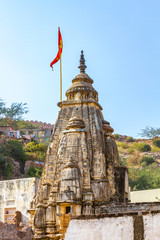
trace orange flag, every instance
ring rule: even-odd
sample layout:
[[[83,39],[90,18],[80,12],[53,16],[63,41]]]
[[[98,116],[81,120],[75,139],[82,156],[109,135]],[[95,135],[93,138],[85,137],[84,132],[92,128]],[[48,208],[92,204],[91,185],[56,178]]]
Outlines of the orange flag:
[[[53,71],[53,66],[61,57],[63,46],[62,38],[60,30],[60,26],[58,29],[58,52],[56,58],[51,62],[50,66],[50,68],[51,66]]]

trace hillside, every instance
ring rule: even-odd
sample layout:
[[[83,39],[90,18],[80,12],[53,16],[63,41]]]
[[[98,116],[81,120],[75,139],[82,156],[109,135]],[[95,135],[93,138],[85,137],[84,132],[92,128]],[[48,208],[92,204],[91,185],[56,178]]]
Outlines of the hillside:
[[[119,152],[121,163],[121,165],[125,166],[128,168],[129,172],[129,181],[131,189],[132,190],[152,189],[156,188],[160,188],[160,140],[159,138],[149,139],[134,139],[131,137],[124,136],[116,134],[115,135],[115,136]]]

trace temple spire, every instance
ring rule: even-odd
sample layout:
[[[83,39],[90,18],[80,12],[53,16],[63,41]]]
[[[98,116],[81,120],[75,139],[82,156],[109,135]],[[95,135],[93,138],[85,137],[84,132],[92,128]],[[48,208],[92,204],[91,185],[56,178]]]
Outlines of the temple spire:
[[[80,73],[85,73],[85,70],[87,66],[85,65],[85,61],[83,51],[82,49],[80,59],[80,64],[78,68],[80,69]]]

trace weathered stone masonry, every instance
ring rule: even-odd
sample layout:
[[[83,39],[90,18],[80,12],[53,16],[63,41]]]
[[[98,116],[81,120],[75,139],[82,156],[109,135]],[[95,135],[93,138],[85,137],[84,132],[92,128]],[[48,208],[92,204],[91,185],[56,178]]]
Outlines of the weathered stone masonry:
[[[67,99],[65,101],[58,103],[60,110],[53,132],[51,142],[48,148],[44,169],[40,182],[37,198],[32,202],[30,211],[34,217],[33,227],[35,235],[33,239],[63,239],[71,217],[82,215],[92,215],[99,212],[100,206],[112,202],[126,202],[128,197],[128,177],[126,168],[120,167],[117,147],[114,138],[112,134],[113,130],[110,126],[109,122],[104,120],[102,113],[102,108],[98,102],[98,92],[92,87],[93,81],[85,72],[85,61],[82,50],[80,62],[80,72],[72,81],[72,85],[66,92]]]
[[[20,211],[22,215],[22,216],[21,220],[22,224],[28,225],[28,223],[30,215],[27,211],[29,208],[31,200],[34,198],[37,192],[38,185],[39,181],[39,179],[35,178],[23,178],[19,179],[14,179],[10,180],[0,181],[0,222],[10,223],[14,223],[13,218],[16,211]]]
[[[143,203],[127,204],[128,203],[121,204],[116,204],[111,203],[106,206],[101,207],[100,214],[87,216],[82,216],[72,217],[64,240],[111,240],[109,239],[116,240],[160,240],[160,203],[156,202],[152,203]]]

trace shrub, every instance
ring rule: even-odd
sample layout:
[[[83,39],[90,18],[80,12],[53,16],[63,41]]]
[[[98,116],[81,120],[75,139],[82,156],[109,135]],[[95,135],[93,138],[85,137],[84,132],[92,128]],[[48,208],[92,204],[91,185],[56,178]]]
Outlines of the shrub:
[[[12,173],[13,166],[12,165],[10,162],[9,158],[1,154],[0,155],[0,176],[3,176],[5,180],[6,179],[9,179],[11,177]]]
[[[127,142],[134,142],[134,141],[133,137],[128,136],[126,139]]]
[[[33,141],[25,145],[25,148],[26,152],[34,152],[39,151],[46,152],[47,150],[47,146],[48,148],[47,144],[43,143],[37,143]]]
[[[33,141],[25,145],[25,150],[27,155],[30,160],[44,161],[46,156],[47,147],[48,147],[46,143],[38,143]]]
[[[43,171],[42,168],[35,168],[34,166],[30,166],[30,167],[27,172],[27,175],[25,176],[30,177],[36,177],[40,178]]]
[[[1,144],[0,153],[3,155],[7,157],[10,157],[14,159],[14,160],[19,162],[20,166],[20,170],[23,175],[24,171],[25,162],[27,158],[26,159],[26,154],[23,148],[23,147],[22,143],[18,140],[7,140]]]
[[[8,162],[5,167],[4,176],[5,179],[9,179],[12,175],[13,166],[12,165],[10,162]]]
[[[35,142],[33,142],[33,141],[25,145],[25,150],[28,152],[33,152],[37,150]]]
[[[128,147],[129,146],[125,143],[123,142],[117,142],[117,146],[123,148],[123,149],[127,149]]]
[[[41,151],[46,153],[48,146],[48,145],[44,143],[41,143],[37,144],[37,151]]]
[[[128,153],[130,154],[134,153],[135,149],[131,147],[128,148]]]
[[[143,143],[139,143],[138,146],[138,148],[137,149],[142,152],[146,152],[151,151],[151,146],[148,144]]]
[[[137,142],[133,143],[130,147],[137,150],[141,152],[144,152],[151,151],[151,146],[149,144],[143,143],[135,143]]]
[[[43,162],[45,161],[46,153],[46,152],[41,151],[37,151],[36,153],[36,157],[38,161]]]
[[[159,148],[160,148],[160,139],[154,139],[153,141],[153,145]]]
[[[159,152],[160,150],[160,148],[155,146],[153,148],[152,146],[151,152]]]
[[[141,169],[129,169],[129,181],[131,189],[132,190],[138,190],[153,189],[160,188],[160,177],[159,179],[160,173],[160,168],[158,168],[156,167],[158,166],[153,164]]]
[[[143,156],[140,160],[142,166],[147,166],[155,162],[155,159],[151,156],[145,155],[147,156]]]
[[[119,134],[114,134],[115,139],[118,140],[119,138]]]

